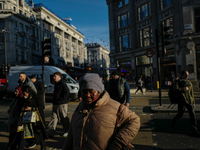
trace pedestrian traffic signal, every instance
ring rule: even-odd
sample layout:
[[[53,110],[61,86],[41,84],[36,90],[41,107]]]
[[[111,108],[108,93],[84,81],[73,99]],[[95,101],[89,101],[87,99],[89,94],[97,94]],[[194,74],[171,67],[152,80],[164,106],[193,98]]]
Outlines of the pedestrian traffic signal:
[[[169,40],[171,36],[173,33],[173,28],[174,27],[170,26],[163,27],[163,25],[161,25],[161,32],[162,46],[162,52],[164,56],[166,53],[166,46],[170,44],[171,42]]]
[[[44,62],[48,63],[49,62],[49,58],[51,55],[51,39],[49,38],[44,37],[44,41],[42,41],[42,53],[44,61]]]

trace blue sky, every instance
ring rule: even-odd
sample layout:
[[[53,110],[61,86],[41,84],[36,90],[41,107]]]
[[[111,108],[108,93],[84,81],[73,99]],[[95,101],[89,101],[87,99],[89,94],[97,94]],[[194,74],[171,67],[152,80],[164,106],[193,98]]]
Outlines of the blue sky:
[[[84,41],[85,43],[92,42],[96,42],[109,49],[109,34],[108,13],[108,7],[106,3],[106,0],[33,0],[33,3],[37,4],[38,3],[42,3],[54,12],[59,16],[65,18],[72,18],[72,23],[79,31],[83,33],[85,37]]]

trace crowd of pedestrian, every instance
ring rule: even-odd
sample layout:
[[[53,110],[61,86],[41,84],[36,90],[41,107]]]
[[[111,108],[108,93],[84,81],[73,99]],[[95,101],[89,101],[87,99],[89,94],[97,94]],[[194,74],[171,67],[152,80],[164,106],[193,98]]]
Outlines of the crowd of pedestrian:
[[[79,84],[79,98],[80,102],[75,110],[70,123],[67,115],[69,96],[70,92],[68,86],[62,78],[62,74],[59,72],[55,72],[53,76],[54,83],[53,104],[51,120],[48,125],[48,133],[45,125],[44,108],[45,108],[44,101],[44,87],[41,82],[37,80],[34,76],[27,77],[25,73],[20,73],[19,78],[18,85],[15,90],[15,98],[10,105],[8,112],[9,114],[8,130],[9,134],[9,142],[6,150],[15,150],[13,149],[23,150],[24,147],[33,148],[37,145],[41,145],[41,150],[46,150],[45,140],[49,138],[53,138],[56,132],[56,127],[59,120],[63,127],[63,135],[66,139],[62,149],[65,150],[71,149],[78,150],[102,150],[106,149],[111,150],[119,150],[127,147],[131,148],[130,142],[134,139],[138,132],[140,127],[140,118],[128,108],[130,103],[130,88],[128,83],[125,79],[121,77],[121,70],[114,70],[112,73],[112,79],[107,80],[103,83],[99,75],[94,73],[89,73],[80,78],[79,80],[75,79]],[[190,116],[193,132],[197,135],[199,135],[194,109],[195,105],[192,83],[188,79],[190,73],[184,69],[181,73],[181,77],[176,79],[172,78],[171,90],[176,93],[178,101],[178,114],[172,119],[172,127],[175,128],[176,121],[182,117],[186,108],[187,108]],[[24,122],[24,116],[29,112],[30,113],[36,112],[36,122]],[[138,88],[136,92],[139,90],[144,94],[142,90],[143,82],[141,76],[138,80]],[[173,96],[169,96],[171,100]]]

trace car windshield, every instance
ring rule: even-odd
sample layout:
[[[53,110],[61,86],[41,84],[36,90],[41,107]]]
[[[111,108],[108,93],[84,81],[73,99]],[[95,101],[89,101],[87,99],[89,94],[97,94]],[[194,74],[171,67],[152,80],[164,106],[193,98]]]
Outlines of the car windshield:
[[[62,79],[65,80],[66,83],[76,83],[76,81],[70,77],[70,76],[66,74],[62,74]]]

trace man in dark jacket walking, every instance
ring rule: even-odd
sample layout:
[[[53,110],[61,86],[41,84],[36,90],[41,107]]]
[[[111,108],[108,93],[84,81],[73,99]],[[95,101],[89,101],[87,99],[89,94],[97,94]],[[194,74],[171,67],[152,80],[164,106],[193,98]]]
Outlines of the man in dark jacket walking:
[[[62,77],[62,74],[59,72],[55,72],[53,76],[53,78],[55,82],[55,84],[53,96],[53,106],[51,120],[48,126],[49,126],[49,136],[53,138],[56,130],[57,122],[60,121],[61,121],[63,128],[64,132],[65,132],[63,136],[66,137],[68,134],[69,123],[69,119],[67,115],[68,103],[69,97],[69,93],[70,95],[69,89],[64,81],[61,77]]]
[[[122,104],[126,103],[124,104],[128,107],[129,107],[130,99],[130,89],[129,85],[125,79],[121,78],[121,71],[119,70],[114,70],[112,73],[112,78],[109,82],[108,88],[107,90],[111,98],[117,101]]]
[[[38,81],[35,76],[30,76],[30,78],[35,86],[37,90],[37,94],[40,101],[41,100],[43,103],[43,108],[45,108],[44,99],[44,94],[43,96],[44,91],[44,87],[42,83],[43,82]]]
[[[27,77],[26,73],[22,72],[21,72],[19,76],[18,85],[20,87],[22,87],[26,85],[30,86],[35,93],[37,94],[37,90],[35,86],[29,77]]]

